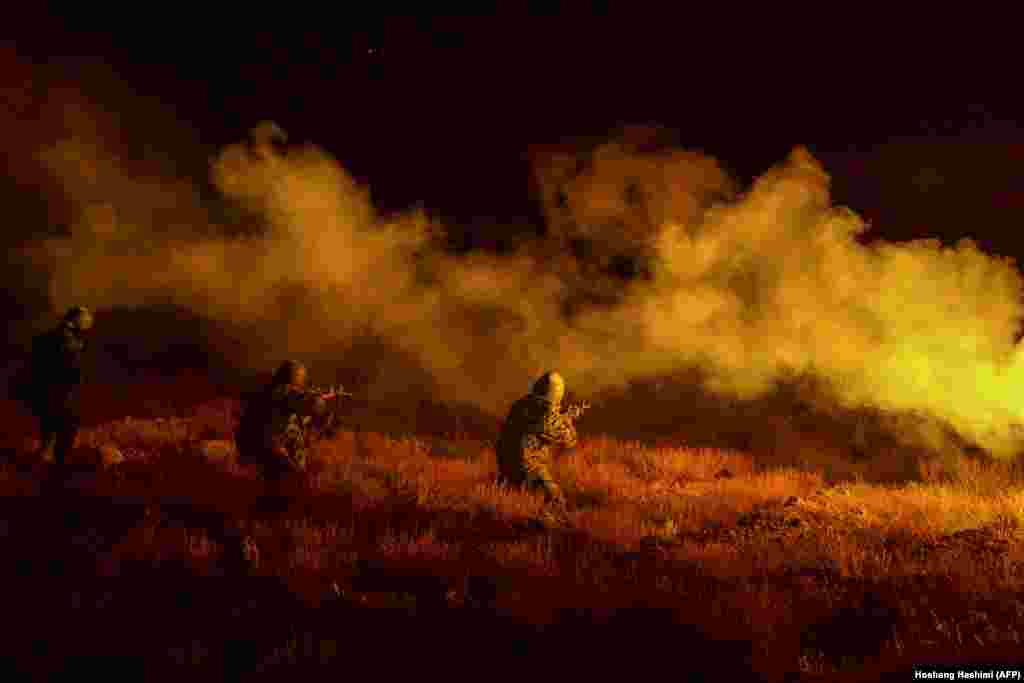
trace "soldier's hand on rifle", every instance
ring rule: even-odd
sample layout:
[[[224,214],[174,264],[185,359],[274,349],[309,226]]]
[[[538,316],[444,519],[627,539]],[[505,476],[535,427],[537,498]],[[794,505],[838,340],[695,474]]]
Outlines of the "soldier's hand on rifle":
[[[352,397],[352,394],[344,391],[340,385],[317,390],[318,395],[325,400],[341,397]]]
[[[321,399],[325,400],[329,400],[336,397],[337,394],[334,387],[315,387],[312,391]]]
[[[581,401],[570,405],[566,407],[565,414],[568,417],[573,420],[579,419],[585,411],[586,412],[591,406],[589,402],[585,401]]]

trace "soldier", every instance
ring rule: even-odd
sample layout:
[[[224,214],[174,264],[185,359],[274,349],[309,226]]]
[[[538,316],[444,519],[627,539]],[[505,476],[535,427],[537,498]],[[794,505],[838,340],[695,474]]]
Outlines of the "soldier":
[[[334,396],[334,392],[316,392],[307,390],[307,369],[299,361],[285,361],[275,372],[269,385],[247,400],[235,437],[240,462],[254,464],[259,468],[261,477],[271,485],[272,490],[261,497],[258,506],[264,514],[287,505],[280,488],[286,476],[304,472],[306,468],[307,428],[312,416],[323,416],[327,410],[327,400]],[[249,531],[249,524],[244,522],[236,526],[227,525],[221,539],[225,548],[225,561],[228,569],[250,574],[257,569],[259,549]]]
[[[326,402],[336,394],[307,391],[307,369],[298,361],[287,361],[277,369],[269,386],[248,402],[236,435],[236,441],[241,459],[259,465],[264,477],[276,481],[289,473],[302,472],[306,470],[307,430],[311,417],[324,415],[327,410]]]
[[[43,462],[54,463],[61,469],[74,445],[80,425],[79,388],[83,381],[83,357],[89,345],[89,338],[93,325],[93,317],[89,309],[78,306],[70,309],[57,327],[33,338],[31,358],[23,382],[18,391],[19,395],[39,421],[42,445],[38,454]]]
[[[518,400],[512,407],[504,425],[496,447],[500,484],[544,489],[546,501],[564,504],[564,496],[549,472],[553,447],[574,448],[577,443],[576,430],[571,420],[561,412],[561,403],[565,393],[565,382],[558,372],[547,372],[534,383],[530,394]]]

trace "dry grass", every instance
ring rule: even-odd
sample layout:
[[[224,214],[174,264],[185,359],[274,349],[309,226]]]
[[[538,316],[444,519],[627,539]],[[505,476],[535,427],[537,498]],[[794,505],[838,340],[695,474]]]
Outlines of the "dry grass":
[[[712,448],[656,447],[592,435],[553,466],[571,504],[563,520],[547,518],[540,496],[494,486],[494,454],[488,442],[474,439],[396,438],[373,432],[344,432],[316,447],[308,482],[272,507],[253,474],[230,459],[209,463],[196,456],[196,442],[230,437],[233,407],[229,401],[213,401],[183,417],[119,420],[88,427],[80,436],[79,455],[113,442],[126,456],[117,470],[88,477],[79,506],[115,504],[111,513],[89,522],[81,544],[90,548],[94,576],[127,576],[129,567],[176,568],[186,577],[212,577],[223,569],[232,528],[245,528],[260,545],[260,575],[277,579],[286,593],[318,606],[330,599],[361,608],[423,613],[433,604],[455,612],[473,605],[524,623],[556,623],[583,609],[596,624],[602,611],[651,604],[675,610],[708,637],[748,643],[752,666],[834,679],[860,672],[869,679],[888,667],[941,656],[996,659],[1020,643],[1019,624],[1024,614],[1024,537],[1024,489],[1019,468],[957,456],[941,461],[906,457],[898,462],[823,460],[805,447],[795,457],[778,451],[768,456]],[[12,515],[19,501],[31,506],[35,470],[26,471],[21,453],[0,469],[0,487],[12,511],[3,529],[14,554],[19,550],[9,529],[29,523]],[[300,663],[314,660],[338,645],[324,635],[292,633],[271,648],[273,661]],[[211,636],[199,648],[175,646],[174,660],[203,662],[217,641]],[[305,636],[319,643],[308,652],[296,644]]]

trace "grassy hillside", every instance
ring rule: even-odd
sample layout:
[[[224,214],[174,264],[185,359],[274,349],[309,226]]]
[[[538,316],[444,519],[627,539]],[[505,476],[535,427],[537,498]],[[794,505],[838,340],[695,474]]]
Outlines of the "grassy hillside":
[[[494,487],[495,457],[486,435],[395,437],[372,431],[347,431],[317,446],[309,478],[272,497],[234,457],[228,439],[236,406],[230,399],[215,399],[156,418],[96,419],[81,434],[70,485],[56,488],[32,459],[31,421],[9,404],[5,404],[6,439],[0,464],[0,538],[6,602],[21,626],[6,643],[17,665],[42,671],[101,657],[105,667],[131,667],[158,676],[183,666],[217,677],[226,668],[249,670],[325,665],[403,667],[419,673],[470,671],[481,656],[489,667],[605,672],[618,665],[632,673],[702,672],[715,677],[752,670],[765,680],[877,680],[884,670],[905,674],[914,662],[1008,661],[1024,635],[1024,492],[1020,468],[964,456],[924,459],[907,455],[894,466],[895,451],[853,462],[804,440],[799,458],[777,444],[764,451],[657,445],[615,439],[584,428],[583,444],[554,465],[571,505],[563,518],[545,514],[540,497]],[[223,550],[240,528],[253,535],[260,551],[256,575],[235,574]],[[114,445],[124,461],[107,467],[97,453]]]

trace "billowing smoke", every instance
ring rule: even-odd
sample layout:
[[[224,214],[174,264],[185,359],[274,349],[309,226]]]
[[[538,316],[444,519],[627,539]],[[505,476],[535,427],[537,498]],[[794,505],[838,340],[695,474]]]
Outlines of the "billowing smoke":
[[[622,385],[631,379],[699,367],[713,391],[751,399],[771,390],[780,379],[802,373],[819,377],[846,406],[918,412],[946,421],[959,433],[999,455],[1015,451],[1024,405],[1016,396],[1024,371],[1014,339],[1020,325],[1022,280],[1011,260],[988,256],[966,241],[951,249],[934,242],[862,245],[855,239],[865,224],[850,210],[831,206],[828,175],[802,147],[742,192],[714,160],[695,151],[649,151],[616,143],[594,150],[589,166],[552,181],[566,220],[609,249],[643,243],[643,255],[654,264],[652,277],[619,284],[619,296],[611,304],[578,308],[568,315],[566,305],[602,276],[579,268],[587,256],[571,255],[560,232],[531,250],[511,256],[449,255],[435,238],[442,229],[417,212],[387,217],[377,214],[368,193],[329,153],[313,145],[288,145],[283,132],[268,124],[253,130],[248,139],[222,149],[210,163],[210,178],[222,206],[232,206],[261,230],[239,231],[224,226],[197,183],[153,167],[130,166],[96,127],[78,126],[38,150],[37,159],[58,182],[75,215],[70,237],[49,239],[27,254],[61,266],[53,269],[48,291],[55,311],[80,301],[100,308],[173,302],[209,317],[246,326],[278,350],[273,360],[294,356],[311,359],[368,329],[418,360],[431,374],[441,399],[472,402],[491,414],[500,412],[543,370],[558,367],[581,394]],[[395,377],[388,391],[402,392],[402,377]],[[271,360],[254,353],[252,364]]]

